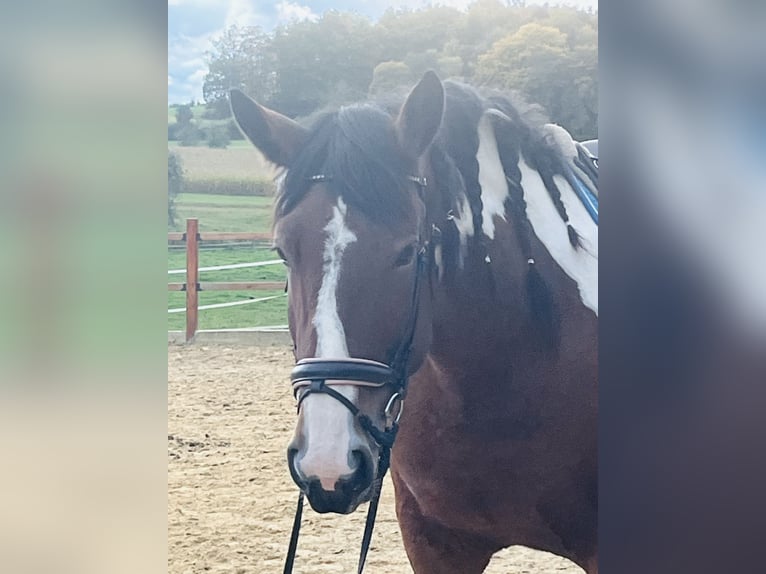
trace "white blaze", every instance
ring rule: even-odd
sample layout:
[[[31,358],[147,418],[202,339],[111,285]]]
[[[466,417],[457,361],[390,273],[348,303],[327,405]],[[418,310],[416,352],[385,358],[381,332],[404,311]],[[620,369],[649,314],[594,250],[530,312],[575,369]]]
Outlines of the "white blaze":
[[[304,456],[296,461],[303,475],[309,478],[318,478],[325,490],[332,491],[338,478],[350,474],[353,470],[349,465],[350,454],[356,447],[353,430],[353,416],[343,404],[328,395],[316,393],[308,396],[301,406],[303,432],[307,441]],[[313,322],[317,336],[316,357],[340,359],[349,357],[344,327],[338,314],[337,291],[341,270],[342,257],[347,246],[357,240],[356,235],[346,226],[347,207],[340,197],[331,218],[325,229],[326,235],[323,257],[323,276],[317,299],[317,304]],[[353,386],[339,385],[332,387],[353,402],[357,400],[357,391]]]
[[[333,216],[324,229],[327,234],[323,257],[324,262],[322,283],[318,294],[316,311],[313,322],[317,335],[316,356],[324,358],[348,358],[348,353],[344,328],[338,313],[337,300],[337,290],[340,274],[342,256],[347,246],[357,240],[356,236],[346,225],[345,219],[347,208],[343,200],[339,198],[337,204],[333,209]]]

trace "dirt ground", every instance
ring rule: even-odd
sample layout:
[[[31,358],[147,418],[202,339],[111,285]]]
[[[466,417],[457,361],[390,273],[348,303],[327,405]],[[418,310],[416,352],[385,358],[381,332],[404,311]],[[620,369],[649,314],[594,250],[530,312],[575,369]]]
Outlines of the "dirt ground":
[[[288,349],[277,347],[172,346],[168,346],[168,574],[189,574],[224,572],[231,574],[282,572],[297,496],[285,463],[285,449],[293,429],[295,412],[288,379],[292,358]],[[299,573],[347,573],[355,571],[367,506],[348,516],[314,514],[307,504],[294,572]],[[371,574],[403,574],[412,572],[403,548],[394,511],[393,488],[387,477],[366,569]],[[582,574],[582,570],[564,559],[518,546],[495,555],[486,573]]]

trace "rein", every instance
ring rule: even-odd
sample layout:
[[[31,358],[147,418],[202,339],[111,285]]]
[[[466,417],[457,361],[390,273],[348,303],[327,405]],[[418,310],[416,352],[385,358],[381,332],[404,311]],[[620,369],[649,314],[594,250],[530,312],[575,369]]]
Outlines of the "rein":
[[[373,483],[358,564],[357,573],[362,574],[371,541],[384,478],[390,466],[390,455],[398,430],[409,378],[409,360],[417,324],[422,279],[427,273],[430,255],[430,237],[427,237],[418,252],[410,310],[402,339],[390,365],[375,361],[357,358],[337,359],[305,358],[297,362],[290,376],[297,399],[297,410],[309,394],[326,394],[338,401],[348,409],[379,447],[378,469]],[[328,385],[326,381],[333,381],[330,385],[348,385],[377,388],[392,387],[393,391],[384,409],[385,427],[381,429],[375,426],[371,419],[343,395]],[[285,562],[284,574],[291,574],[296,554],[305,496],[302,490],[299,495],[288,551]],[[409,180],[416,182],[421,197],[427,181],[424,177],[408,176]],[[311,181],[323,181],[330,178],[323,175],[311,176]]]

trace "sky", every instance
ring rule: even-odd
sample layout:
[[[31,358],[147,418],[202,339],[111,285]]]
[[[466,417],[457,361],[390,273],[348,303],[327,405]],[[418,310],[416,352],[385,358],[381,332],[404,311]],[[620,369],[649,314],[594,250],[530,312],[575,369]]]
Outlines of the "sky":
[[[391,7],[419,8],[432,3],[424,0],[281,0],[276,2],[257,0],[168,0],[168,104],[202,100],[202,86],[206,73],[205,54],[211,47],[211,42],[231,25],[246,26],[259,26],[268,32],[278,25],[295,20],[315,19],[329,9],[356,12],[375,20]],[[598,0],[527,0],[527,4],[562,4],[585,9],[597,9]],[[441,0],[433,3],[463,9],[474,0]]]

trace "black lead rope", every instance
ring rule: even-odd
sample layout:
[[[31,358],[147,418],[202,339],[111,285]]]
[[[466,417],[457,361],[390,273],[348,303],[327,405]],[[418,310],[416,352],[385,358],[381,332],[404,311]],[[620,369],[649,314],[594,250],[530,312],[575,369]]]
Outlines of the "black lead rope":
[[[373,485],[373,492],[369,504],[358,564],[357,574],[362,574],[371,543],[384,477],[389,467],[390,461],[390,447],[382,445],[379,458],[378,475]],[[292,531],[284,568],[284,574],[291,574],[293,567],[297,550],[297,545],[300,531],[304,499],[304,493],[300,491]],[[390,433],[395,437],[396,426]],[[394,442],[392,437],[389,442]]]
[[[387,447],[381,447],[381,452],[379,462],[379,473],[374,485],[374,491],[370,501],[360,553],[358,565],[357,574],[362,574],[368,552],[371,542],[376,516],[382,488],[383,479],[388,469],[390,458],[390,449]]]
[[[291,537],[284,569],[284,574],[291,574],[293,568],[297,547],[298,540],[301,524],[302,514],[304,503],[304,493],[301,491],[299,495],[297,508],[295,514]]]

